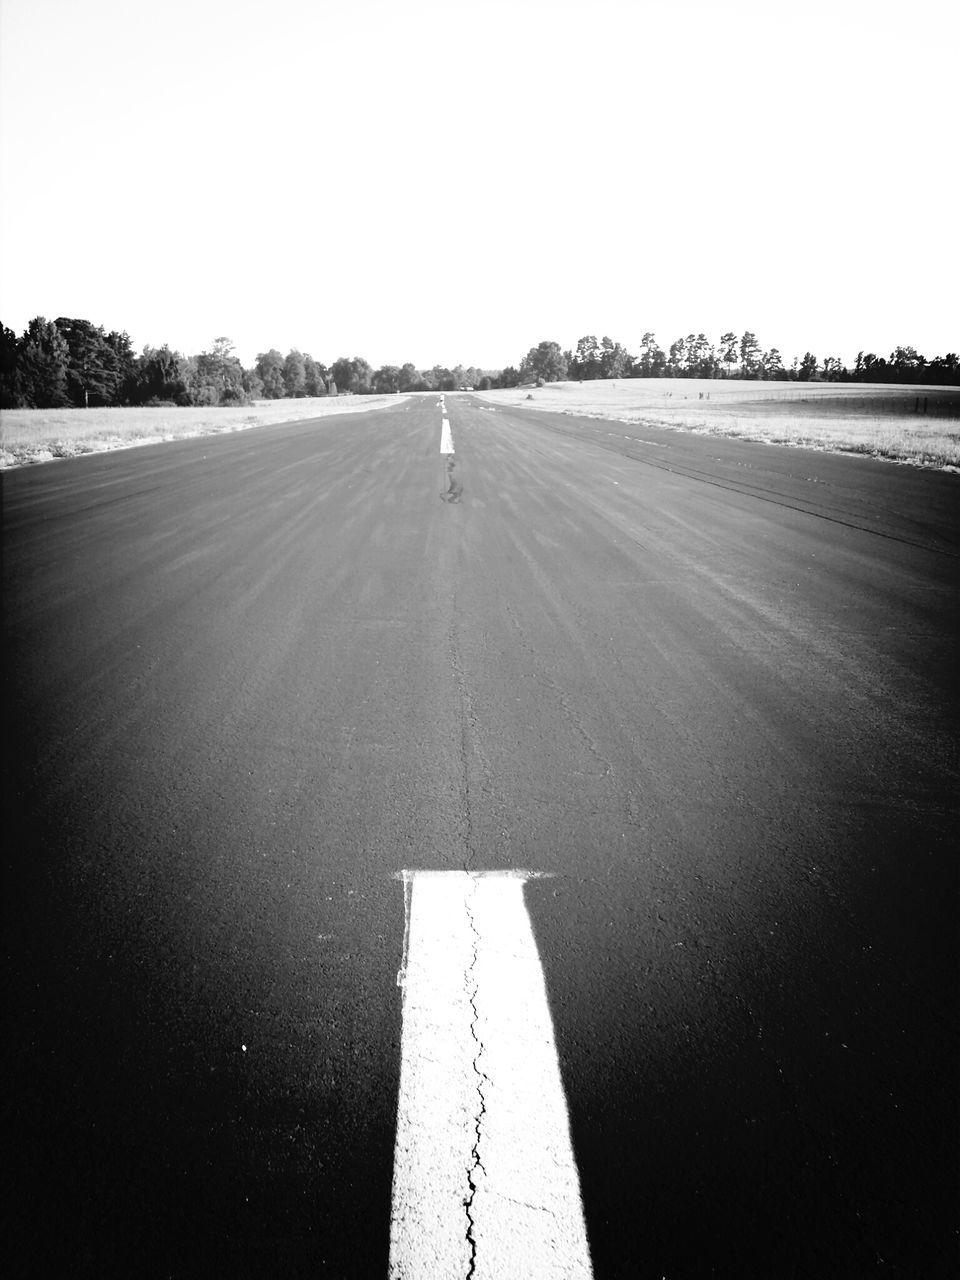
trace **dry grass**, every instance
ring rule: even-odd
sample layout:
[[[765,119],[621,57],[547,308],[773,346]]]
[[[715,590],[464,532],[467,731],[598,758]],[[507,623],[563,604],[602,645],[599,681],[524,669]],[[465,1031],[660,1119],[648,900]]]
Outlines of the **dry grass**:
[[[709,434],[732,436],[766,443],[840,452],[852,452],[892,461],[942,469],[960,469],[960,392],[957,388],[848,384],[765,383],[684,379],[638,379],[613,382],[557,383],[534,389],[525,388],[484,392],[482,397],[491,402]],[[919,396],[921,412],[914,411]]]
[[[94,452],[206,435],[338,414],[363,412],[400,402],[402,396],[382,395],[264,401],[241,407],[158,407],[46,410],[5,410],[0,413],[0,469]]]

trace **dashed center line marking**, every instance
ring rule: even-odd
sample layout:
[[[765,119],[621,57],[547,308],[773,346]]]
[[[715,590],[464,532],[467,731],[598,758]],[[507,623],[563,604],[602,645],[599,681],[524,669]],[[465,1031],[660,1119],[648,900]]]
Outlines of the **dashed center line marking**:
[[[455,453],[450,425],[448,418],[445,415],[442,419],[440,450],[441,455],[447,454],[451,455]]]
[[[457,1276],[509,1280],[517,1277],[587,1279],[592,1275],[580,1189],[543,974],[523,896],[527,872],[404,871],[406,926],[403,965],[397,979],[403,990],[402,1058],[394,1165],[389,1270],[391,1280]]]

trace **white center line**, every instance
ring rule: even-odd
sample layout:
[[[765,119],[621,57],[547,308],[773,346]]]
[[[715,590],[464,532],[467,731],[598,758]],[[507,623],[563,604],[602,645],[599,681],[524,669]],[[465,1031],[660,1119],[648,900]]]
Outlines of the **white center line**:
[[[404,961],[397,981],[403,986],[402,1060],[394,1166],[390,1244],[390,1278],[474,1277],[478,1280],[567,1277],[588,1280],[592,1275],[579,1183],[542,969],[523,897],[528,872],[405,872],[403,876],[407,916]]]
[[[445,415],[442,419],[442,424],[440,448],[441,455],[446,454],[455,454],[450,424],[448,419]]]

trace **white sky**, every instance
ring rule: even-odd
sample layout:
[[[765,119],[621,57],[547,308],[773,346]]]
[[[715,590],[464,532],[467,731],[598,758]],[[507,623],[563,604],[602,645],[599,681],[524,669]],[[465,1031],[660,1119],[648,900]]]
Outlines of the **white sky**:
[[[36,314],[80,316],[130,333],[136,347],[166,343],[192,354],[227,333],[246,364],[262,349],[297,347],[328,363],[343,353],[382,363],[506,365],[546,338],[573,348],[582,334],[609,335],[635,353],[648,328],[665,348],[680,334],[750,329],[787,359],[808,349],[852,362],[859,347],[885,356],[900,342],[931,356],[960,350],[957,123],[960,7],[955,0],[765,0],[342,0],[0,0],[0,319],[19,333]]]

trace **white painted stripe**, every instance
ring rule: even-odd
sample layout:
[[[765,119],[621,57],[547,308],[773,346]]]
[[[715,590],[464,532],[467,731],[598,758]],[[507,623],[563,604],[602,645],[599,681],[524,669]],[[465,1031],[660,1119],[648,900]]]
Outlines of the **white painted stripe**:
[[[523,885],[532,872],[403,872],[407,918],[403,966],[397,978],[403,989],[402,1059],[394,1165],[389,1273],[392,1280],[411,1280],[474,1276],[478,1280],[588,1279],[592,1274],[578,1177],[543,974],[523,896]]]
[[[440,450],[440,454],[455,454],[451,430],[449,420],[443,416],[442,423]]]

